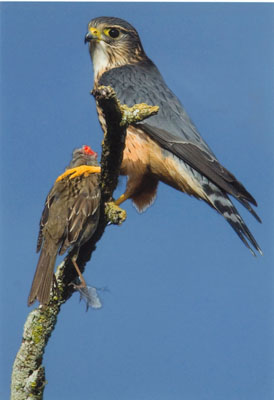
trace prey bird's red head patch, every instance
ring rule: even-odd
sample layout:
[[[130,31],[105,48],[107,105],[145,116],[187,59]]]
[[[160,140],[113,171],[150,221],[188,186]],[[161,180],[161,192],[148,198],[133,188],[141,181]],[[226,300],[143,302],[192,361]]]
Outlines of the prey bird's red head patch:
[[[84,153],[88,155],[89,155],[97,157],[97,152],[94,152],[91,148],[90,146],[86,145],[85,144],[82,148]]]

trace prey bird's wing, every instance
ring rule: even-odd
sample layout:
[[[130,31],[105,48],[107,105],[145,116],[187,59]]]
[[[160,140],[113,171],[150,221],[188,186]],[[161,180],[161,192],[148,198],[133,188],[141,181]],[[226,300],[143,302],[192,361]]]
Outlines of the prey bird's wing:
[[[68,199],[68,212],[67,229],[65,239],[60,249],[59,254],[63,254],[68,248],[77,242],[81,238],[80,245],[84,244],[93,234],[97,226],[99,217],[100,193],[98,174],[93,174],[86,177],[77,177],[71,180],[72,190],[78,195],[72,196]]]
[[[44,228],[47,223],[49,218],[49,214],[52,203],[55,201],[56,197],[58,198],[60,196],[59,191],[60,191],[64,190],[64,186],[63,182],[58,185],[58,188],[56,188],[57,185],[53,186],[47,196],[44,206],[39,225],[39,230],[37,242],[37,246],[36,250],[38,253],[41,249],[43,242],[44,238],[44,234],[43,232]]]

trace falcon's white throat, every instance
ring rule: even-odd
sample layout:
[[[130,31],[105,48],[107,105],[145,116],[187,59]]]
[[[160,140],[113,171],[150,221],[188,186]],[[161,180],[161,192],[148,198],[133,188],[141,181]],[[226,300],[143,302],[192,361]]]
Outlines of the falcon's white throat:
[[[105,42],[101,41],[100,42],[92,43],[90,47],[90,54],[92,59],[94,72],[94,77],[95,79],[100,75],[108,68],[109,64],[109,56],[107,51]]]

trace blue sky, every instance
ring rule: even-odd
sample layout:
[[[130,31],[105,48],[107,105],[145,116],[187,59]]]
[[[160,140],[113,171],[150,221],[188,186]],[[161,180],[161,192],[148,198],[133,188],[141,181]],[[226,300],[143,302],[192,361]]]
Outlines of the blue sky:
[[[102,293],[103,309],[86,313],[77,293],[64,305],[55,330],[46,349],[44,361],[48,383],[44,398],[52,400],[86,398],[97,400],[178,400],[269,400],[274,398],[273,299],[273,250],[274,224],[273,159],[274,53],[273,49],[274,17],[274,4],[151,3],[1,3],[1,161],[2,165],[1,198],[2,287],[1,294],[1,398],[8,398],[11,367],[21,341],[23,325],[28,313],[27,298],[38,257],[35,252],[39,221],[45,198],[53,182],[68,163],[73,149],[87,143],[100,152],[102,133],[97,118],[94,101],[89,93],[93,84],[92,66],[84,40],[87,24],[94,17],[105,15],[124,18],[133,24],[139,32],[146,52],[159,68],[168,84],[181,100],[202,135],[222,163],[241,180],[259,203],[258,213],[263,221],[262,226],[240,206],[238,208],[264,252],[264,256],[253,257],[226,222],[205,204],[161,184],[155,204],[143,214],[138,214],[129,201],[124,206],[129,216],[123,226],[108,228],[85,272],[86,281],[97,287],[107,287],[110,291]],[[122,192],[126,180],[121,179],[116,195]]]

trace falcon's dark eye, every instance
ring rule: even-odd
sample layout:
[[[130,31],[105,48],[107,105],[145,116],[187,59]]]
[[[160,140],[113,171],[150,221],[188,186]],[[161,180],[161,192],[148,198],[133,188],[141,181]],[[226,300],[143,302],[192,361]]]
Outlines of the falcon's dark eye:
[[[120,34],[119,30],[115,28],[110,28],[112,29],[108,29],[108,35],[112,38],[117,38]]]

